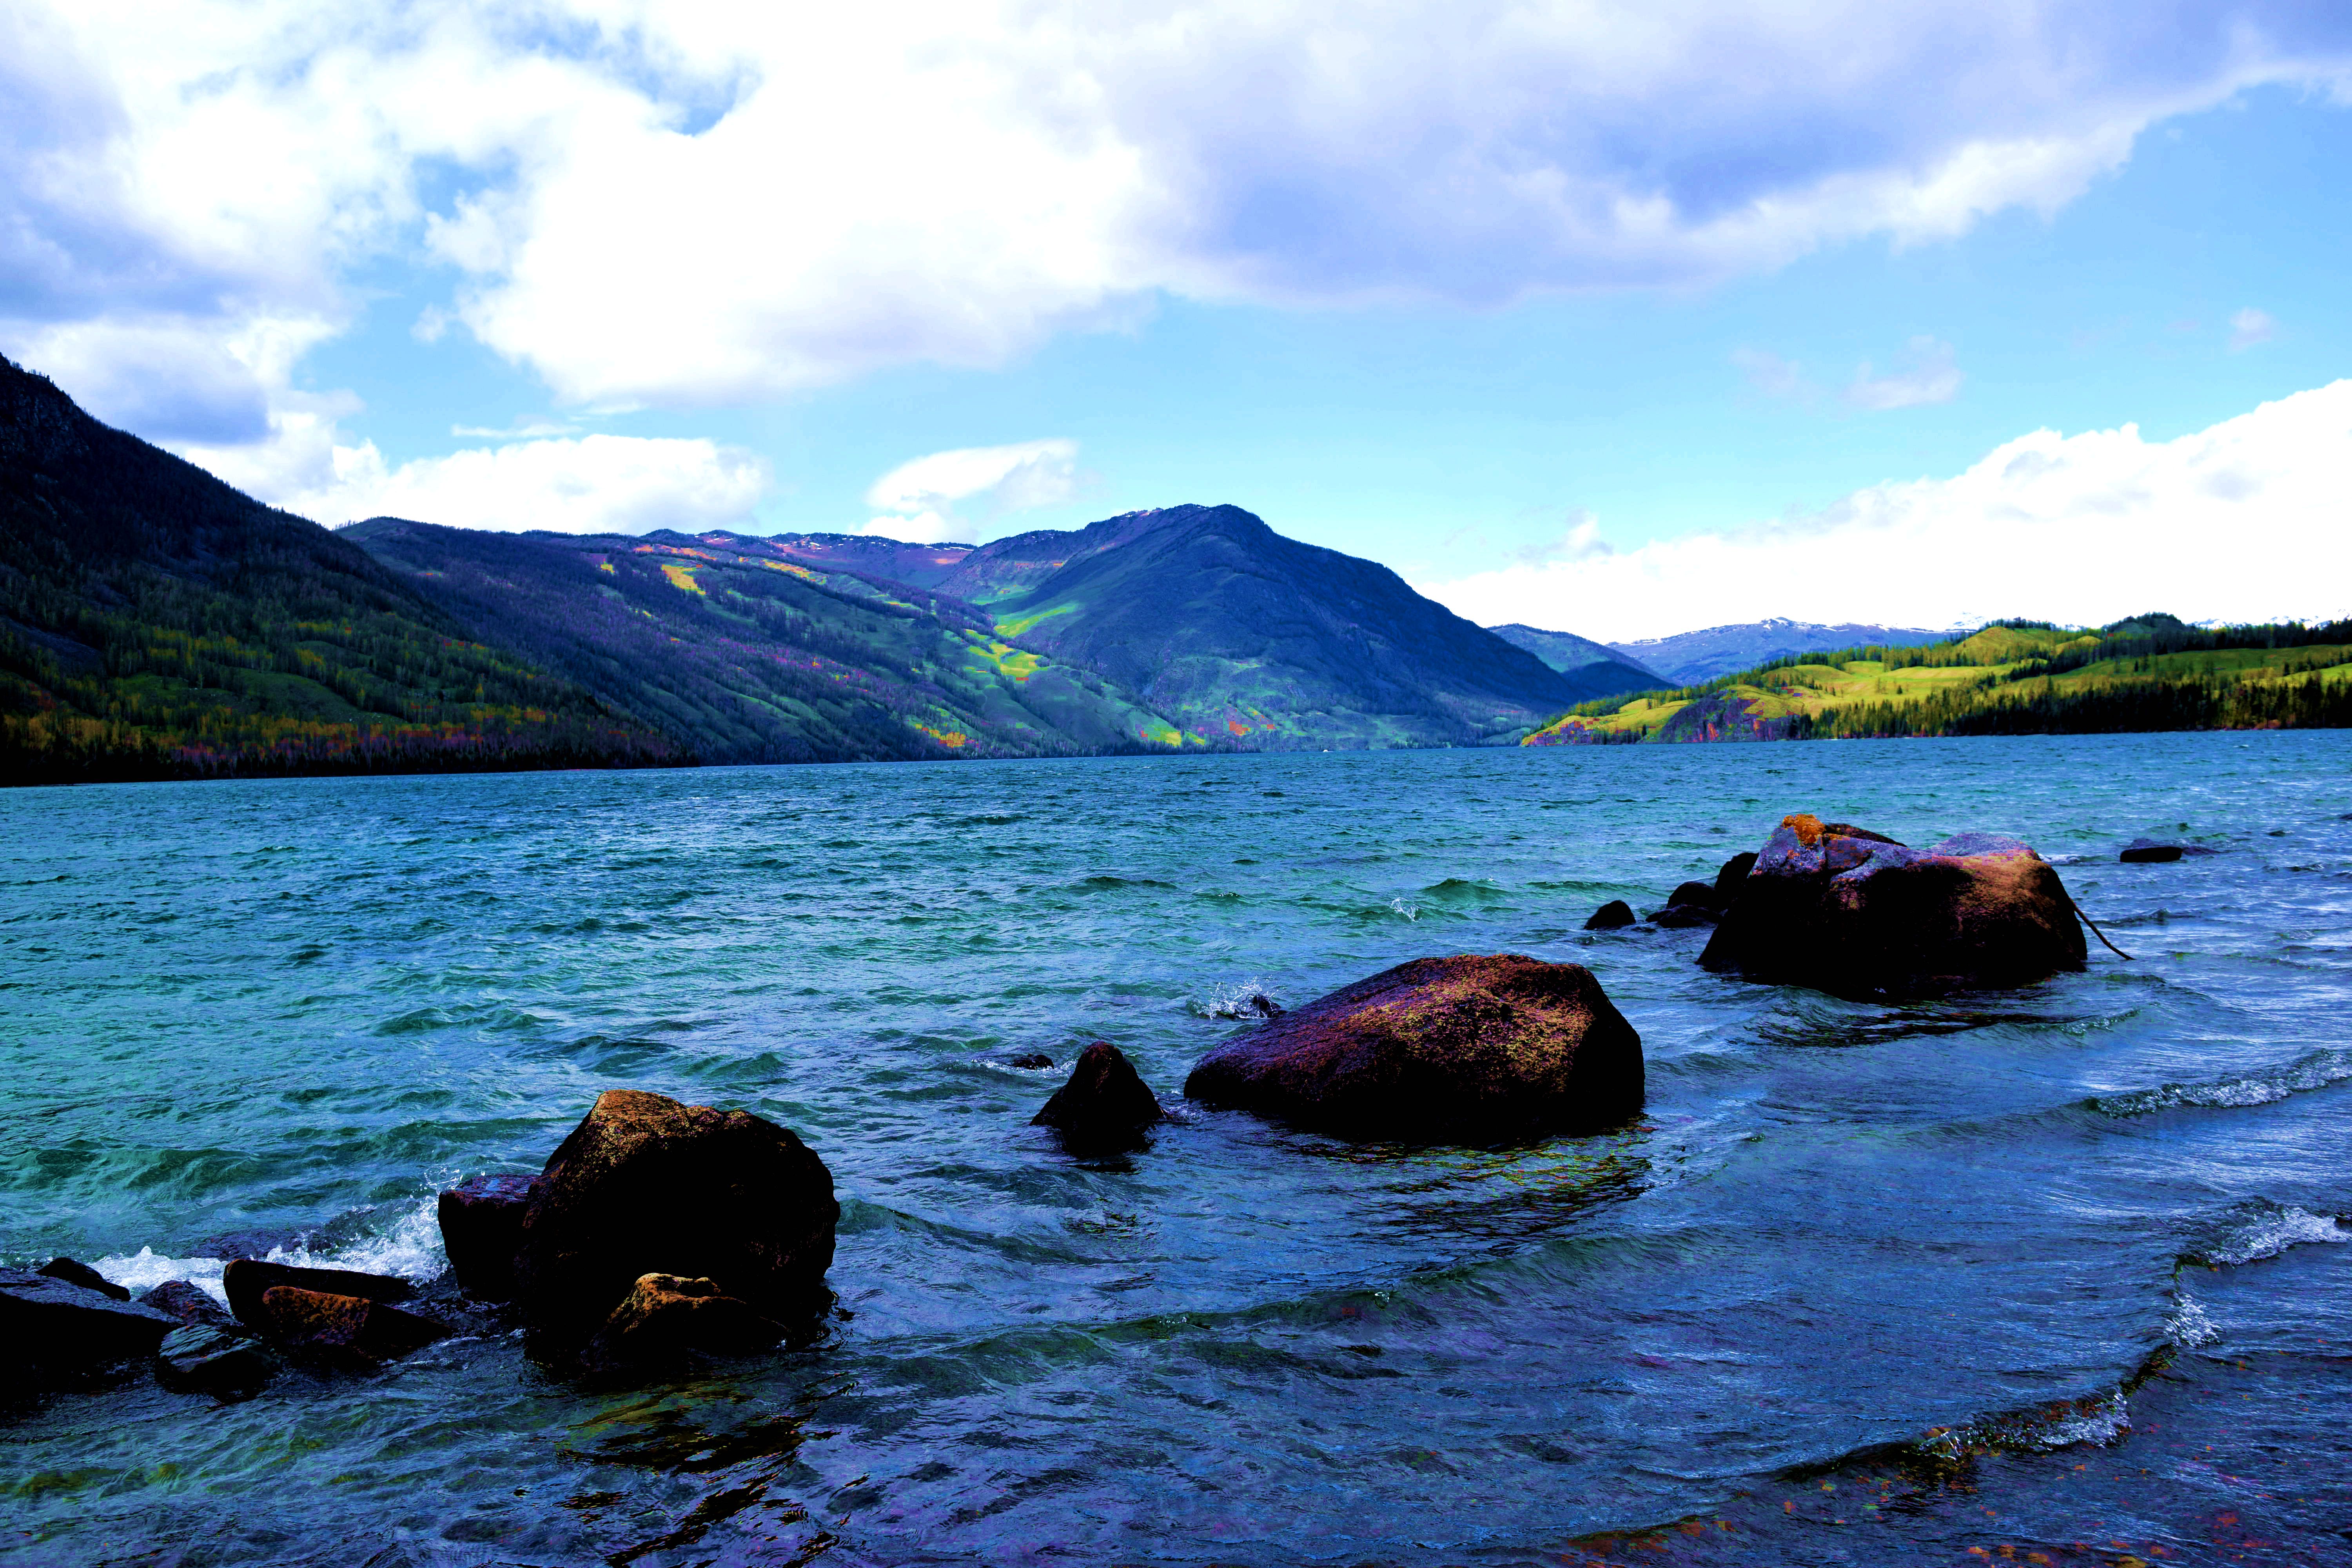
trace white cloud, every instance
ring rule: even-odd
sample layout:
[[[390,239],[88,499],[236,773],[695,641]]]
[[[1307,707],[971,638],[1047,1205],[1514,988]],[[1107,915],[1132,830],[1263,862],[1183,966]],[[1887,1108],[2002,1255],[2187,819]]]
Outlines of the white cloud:
[[[38,0],[0,9],[0,347],[55,326],[173,319],[224,341],[300,323],[349,324],[360,266],[446,267],[456,291],[418,321],[425,338],[454,320],[577,406],[702,405],[762,398],[909,362],[992,366],[1058,331],[1126,319],[1160,293],[1286,302],[1414,296],[1486,304],[1532,290],[1691,285],[1777,266],[1813,247],[1864,235],[1932,242],[2011,206],[2052,211],[2125,159],[2145,126],[2263,81],[2321,82],[2352,68],[2352,11],[2282,0],[1919,0],[1914,5],[1410,0],[1367,9],[1317,0],[1114,0],[1073,10],[1015,0],[913,0],[898,6],[756,6],[719,0],[425,0],[394,7],[351,0]],[[158,398],[215,431],[252,427],[249,391],[194,361],[168,365]]]
[[[2258,309],[2248,307],[2236,311],[2229,320],[2231,330],[2229,346],[2233,353],[2270,341],[2275,336],[2277,324],[2271,315]]]
[[[190,457],[231,483],[330,526],[380,514],[476,530],[639,533],[667,527],[685,533],[747,525],[772,480],[764,459],[705,440],[589,436],[574,439],[533,439],[389,466],[373,442],[341,445],[331,416],[299,412],[279,416],[274,439],[263,445],[191,449]]]
[[[1953,348],[1930,337],[1916,337],[1906,345],[1900,366],[1884,376],[1874,376],[1870,363],[1864,362],[1844,395],[1846,401],[1856,407],[1880,411],[1949,403],[1957,395],[1964,378],[1956,364]]]
[[[863,532],[917,542],[974,542],[986,520],[1003,513],[1061,502],[1077,494],[1082,478],[1076,465],[1077,447],[1075,441],[1057,438],[993,447],[947,450],[914,459],[880,477],[867,490],[866,502],[886,513],[872,518]]]
[[[1516,621],[1616,641],[1779,616],[1825,623],[1860,621],[1932,627],[2011,616],[2092,624],[2161,608],[2192,620],[2308,618],[2352,614],[2352,531],[2344,526],[2345,495],[2352,489],[2352,379],[2262,405],[2251,413],[2168,442],[2145,441],[2135,426],[2068,437],[2044,429],[2004,444],[1959,476],[1868,487],[1816,514],[1731,532],[1691,535],[1596,558],[1505,568],[1421,589],[1483,626]]]

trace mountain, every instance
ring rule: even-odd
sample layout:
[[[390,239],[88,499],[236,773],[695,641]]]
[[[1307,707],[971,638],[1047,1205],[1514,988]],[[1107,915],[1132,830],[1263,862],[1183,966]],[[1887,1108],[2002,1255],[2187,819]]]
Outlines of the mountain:
[[[1531,653],[1557,671],[1588,680],[1608,682],[1610,689],[1594,693],[1598,696],[1668,688],[1677,683],[1609,647],[1570,633],[1538,628],[1519,624],[1508,624],[1486,628],[1495,635]]]
[[[1073,531],[1038,531],[978,546],[914,546],[855,535],[650,534],[641,538],[484,534],[380,518],[344,531],[464,624],[493,636],[712,759],[759,761],[940,754],[1007,755],[1214,745],[1283,748],[1450,744],[1516,737],[1578,701],[1623,686],[1565,675],[1422,597],[1383,566],[1286,539],[1239,508],[1185,506],[1121,515]]]
[[[341,531],[481,637],[497,638],[665,732],[708,762],[756,763],[1042,755],[1181,748],[1188,742],[1175,726],[1092,671],[1016,647],[995,635],[985,612],[950,596],[849,568],[845,563],[906,567],[910,560],[860,536],[786,535],[774,542],[723,533],[633,537],[490,533],[379,517]],[[902,546],[921,567],[929,548]]]
[[[1916,647],[1950,639],[1956,632],[1854,624],[1822,625],[1775,618],[1756,622],[1717,626],[1669,637],[1607,645],[1616,654],[1669,678],[1666,685],[1688,685],[1796,654],[1869,646]]]
[[[263,506],[189,464],[91,418],[47,379],[0,358],[0,783],[237,774],[573,766],[686,760],[671,740],[452,621],[355,545],[307,521]]]
[[[1130,689],[1192,733],[1270,749],[1475,743],[1529,727],[1607,685],[1580,681],[1423,597],[1382,565],[1286,538],[1239,507],[1187,505],[1121,515],[1069,533],[1034,532],[976,550],[944,586],[993,596],[988,606],[999,634],[1038,652],[1087,667]]]

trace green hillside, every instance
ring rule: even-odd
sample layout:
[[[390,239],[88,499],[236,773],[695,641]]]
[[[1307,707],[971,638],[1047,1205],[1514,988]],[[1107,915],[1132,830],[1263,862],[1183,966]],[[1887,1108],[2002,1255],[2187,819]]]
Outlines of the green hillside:
[[[1697,685],[1581,704],[1526,739],[1527,745],[2124,731],[2217,729],[2352,727],[2352,622],[2196,628],[2166,615],[2149,615],[2092,630],[2027,622],[1997,623],[1968,637],[1923,647],[1853,648],[1792,656]]]
[[[0,359],[0,783],[363,771],[443,771],[659,763],[684,759],[674,742],[513,654],[471,637],[352,544],[306,521],[262,506],[191,465],[89,418],[48,381]]]
[[[1197,747],[1166,719],[1095,673],[1015,646],[996,635],[985,612],[945,595],[841,568],[819,570],[798,547],[730,535],[580,536],[487,533],[380,517],[341,531],[462,623],[502,642],[714,762],[757,763],[1048,755]]]

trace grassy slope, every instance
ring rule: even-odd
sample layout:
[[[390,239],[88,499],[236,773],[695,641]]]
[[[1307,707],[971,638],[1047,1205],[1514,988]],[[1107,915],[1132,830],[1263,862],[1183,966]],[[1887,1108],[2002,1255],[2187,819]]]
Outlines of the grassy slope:
[[[1584,705],[1528,738],[1528,744],[1584,743],[1598,741],[1721,740],[2336,725],[2352,724],[2352,626],[2250,627],[2201,632],[2167,617],[2145,617],[2095,632],[2027,625],[1993,626],[1965,638],[1924,647],[1858,649],[1790,658],[1693,687]]]
[[[845,570],[822,570],[795,551],[752,539],[658,534],[639,538],[491,534],[378,518],[344,531],[467,624],[501,637],[715,762],[786,762],[1038,755],[1174,747],[1184,743],[1172,725],[1095,674],[1017,647],[993,633],[986,615],[955,598]]]
[[[677,761],[676,749],[657,734],[602,706],[578,686],[466,635],[358,549],[311,522],[262,506],[191,465],[89,418],[47,380],[0,359],[0,782],[14,784],[263,773],[465,770]]]

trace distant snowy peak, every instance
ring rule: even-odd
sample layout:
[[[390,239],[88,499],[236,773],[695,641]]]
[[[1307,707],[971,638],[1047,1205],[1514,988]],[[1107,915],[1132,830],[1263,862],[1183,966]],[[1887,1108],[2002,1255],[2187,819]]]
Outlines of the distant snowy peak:
[[[1832,650],[1864,645],[1907,647],[1939,642],[1971,629],[1964,626],[1937,629],[1896,627],[1856,623],[1827,625],[1775,617],[1755,622],[1717,626],[1671,636],[1607,645],[1616,655],[1654,669],[1683,685],[1752,667],[1768,659],[1800,653]]]

